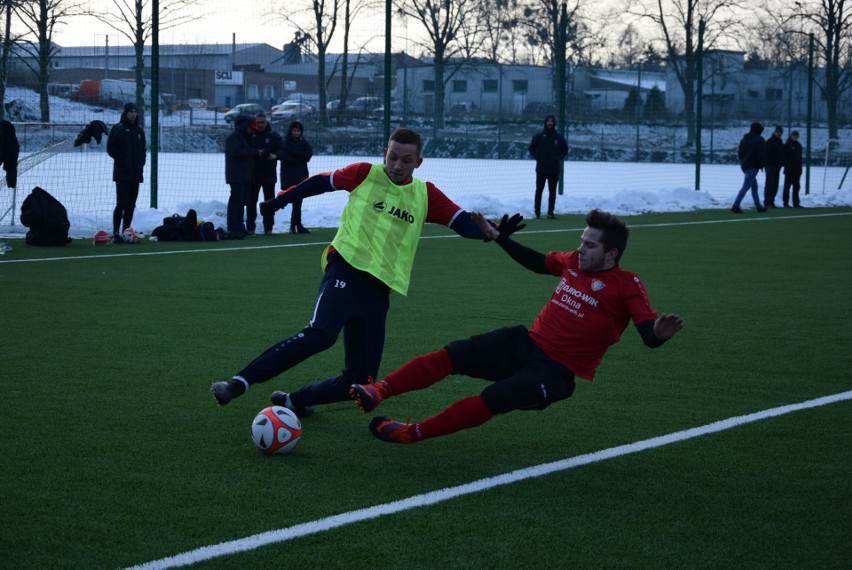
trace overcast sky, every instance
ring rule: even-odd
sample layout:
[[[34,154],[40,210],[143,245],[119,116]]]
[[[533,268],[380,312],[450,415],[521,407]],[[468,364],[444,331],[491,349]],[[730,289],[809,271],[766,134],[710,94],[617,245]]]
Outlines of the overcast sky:
[[[279,48],[293,39],[296,28],[284,22],[282,18],[270,15],[270,6],[275,4],[269,0],[197,0],[197,10],[198,20],[173,29],[160,30],[160,45],[180,43],[206,43],[229,44],[236,33],[236,43],[266,43]],[[129,40],[107,25],[92,17],[78,17],[69,20],[69,24],[55,30],[54,41],[61,46],[104,46],[108,38],[110,45],[131,45]],[[371,42],[372,49],[382,49],[384,40],[384,17],[380,13],[375,19],[375,25],[360,25],[353,33],[355,43]],[[83,0],[82,4],[104,12],[117,10],[112,0]],[[394,37],[401,37],[399,49],[404,49],[406,31],[402,28],[394,32]],[[342,51],[342,31],[338,30],[334,36],[340,44],[332,46],[332,51]],[[164,4],[169,0],[159,0]]]

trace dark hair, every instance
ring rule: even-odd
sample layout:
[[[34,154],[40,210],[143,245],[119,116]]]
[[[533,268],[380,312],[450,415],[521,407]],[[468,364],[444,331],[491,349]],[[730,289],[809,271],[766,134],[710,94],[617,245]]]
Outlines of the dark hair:
[[[586,215],[585,222],[588,227],[602,231],[601,241],[605,252],[614,248],[618,250],[618,254],[615,259],[617,265],[626,248],[629,235],[629,229],[626,223],[615,215],[598,209],[593,209]]]
[[[417,148],[417,155],[419,156],[422,150],[422,140],[421,136],[418,132],[411,129],[403,128],[396,128],[391,134],[389,138],[389,142],[394,141],[403,144],[414,144]]]

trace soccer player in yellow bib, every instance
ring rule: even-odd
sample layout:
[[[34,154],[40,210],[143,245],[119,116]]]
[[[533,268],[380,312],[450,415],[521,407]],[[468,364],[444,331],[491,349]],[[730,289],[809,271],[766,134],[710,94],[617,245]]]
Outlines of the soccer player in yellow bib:
[[[344,367],[339,375],[301,387],[290,393],[275,391],[271,398],[273,404],[287,407],[302,417],[313,414],[312,406],[348,400],[351,384],[367,384],[371,378],[377,378],[383,352],[390,291],[407,294],[412,266],[424,223],[444,224],[466,239],[487,239],[470,215],[431,183],[413,177],[414,170],[422,164],[422,138],[416,131],[400,128],[391,133],[382,164],[355,163],[330,173],[317,174],[261,204],[261,214],[267,215],[292,202],[332,191],[344,190],[350,192],[336,235],[322,256],[323,275],[316,303],[307,326],[295,334],[276,343],[228,380],[214,383],[210,388],[218,404],[224,405],[246,392],[251,385],[266,382],[314,355],[333,347],[342,329],[345,354]],[[503,220],[500,226],[501,233],[510,234],[523,226],[518,224],[520,215]]]

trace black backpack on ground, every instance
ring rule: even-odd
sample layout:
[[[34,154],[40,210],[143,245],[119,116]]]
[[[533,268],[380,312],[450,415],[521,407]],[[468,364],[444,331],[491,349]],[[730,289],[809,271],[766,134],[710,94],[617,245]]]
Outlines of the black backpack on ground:
[[[159,226],[153,230],[152,235],[160,241],[215,241],[220,240],[223,232],[216,230],[211,222],[204,222],[199,224],[197,220],[197,214],[194,209],[190,209],[185,217],[175,214],[163,219],[163,225]]]
[[[22,202],[20,220],[22,224],[30,229],[25,236],[27,245],[44,246],[63,246],[73,241],[68,236],[70,225],[66,208],[55,198],[41,187],[35,187],[27,198]]]

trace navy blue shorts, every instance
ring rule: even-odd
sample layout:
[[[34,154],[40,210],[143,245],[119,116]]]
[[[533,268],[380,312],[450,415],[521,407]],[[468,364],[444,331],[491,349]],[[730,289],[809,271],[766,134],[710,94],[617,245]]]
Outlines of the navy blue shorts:
[[[389,291],[386,285],[368,273],[355,269],[341,257],[329,265],[320,284],[317,300],[308,326],[297,333],[273,345],[238,374],[252,384],[264,382],[286,371],[314,355],[333,347],[342,331],[344,348],[344,366],[340,374],[326,380],[305,386],[291,393],[291,397],[298,406],[309,406],[349,400],[349,388],[353,383],[365,384],[370,377],[377,378],[385,341],[387,315],[389,308]]]
[[[516,326],[496,330],[451,343],[446,346],[453,364],[453,372],[494,382],[482,392],[484,403],[493,414],[500,414],[515,410],[541,410],[553,403],[571,397],[575,387],[575,375],[571,370],[549,357],[529,336],[527,328],[523,326]]]

